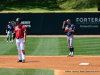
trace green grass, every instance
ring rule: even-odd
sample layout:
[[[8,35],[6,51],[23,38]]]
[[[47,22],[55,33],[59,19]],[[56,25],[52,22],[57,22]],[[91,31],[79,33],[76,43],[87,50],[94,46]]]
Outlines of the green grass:
[[[62,55],[67,55],[69,52],[68,44],[67,42],[67,38],[65,37],[27,37],[27,40],[25,46],[26,55],[41,56],[49,56],[47,55],[52,56],[54,56],[59,55],[57,56]],[[75,55],[100,55],[100,37],[82,37],[84,38],[79,37],[75,37],[74,40],[74,49]],[[15,41],[14,39],[14,43],[12,46],[12,43],[11,45],[9,41],[7,44],[6,39],[5,37],[0,37],[0,55],[18,55],[18,50],[17,50]]]
[[[54,75],[54,71],[50,69],[16,69],[12,68],[14,69],[10,68],[0,68],[0,75]]]
[[[94,6],[96,7],[88,8],[76,9],[65,9],[59,10],[61,9],[51,10],[41,8],[37,8],[26,10],[28,9],[22,8],[24,9],[15,8],[11,8],[11,10],[5,10],[7,9],[1,10],[6,12],[11,11],[22,11],[29,12],[27,11],[32,12],[43,12],[56,11],[98,11],[98,7]]]
[[[45,56],[48,55],[50,56],[55,55],[53,56],[59,55],[57,56],[64,55],[68,55],[69,51],[68,45],[67,42],[67,38],[65,37],[27,37],[26,45],[25,47],[26,51],[26,55],[40,56],[41,55]],[[84,38],[79,37],[75,37],[74,40],[75,55],[100,55],[100,37],[82,37]],[[48,69],[16,69],[12,68],[14,69],[10,68],[0,68],[0,75],[54,75],[54,70]],[[12,43],[11,45],[9,41],[7,44],[6,39],[6,37],[0,37],[0,55],[18,55],[18,52],[16,46],[15,40],[14,39],[14,43],[12,46]]]
[[[12,8],[12,10],[5,10],[5,9],[1,11],[4,12],[2,11],[6,12],[13,11],[11,12],[15,11],[19,11],[24,12],[22,11],[29,12],[47,12],[52,11],[50,10],[48,10],[40,8],[28,9],[30,10],[24,9]],[[71,9],[61,10],[57,9],[57,10],[51,10],[53,11],[98,11],[98,8],[96,7],[92,7],[94,8],[88,8],[76,9]]]
[[[75,38],[74,42],[75,52],[76,55],[100,55],[100,37],[90,37],[92,38],[88,37],[86,38]]]

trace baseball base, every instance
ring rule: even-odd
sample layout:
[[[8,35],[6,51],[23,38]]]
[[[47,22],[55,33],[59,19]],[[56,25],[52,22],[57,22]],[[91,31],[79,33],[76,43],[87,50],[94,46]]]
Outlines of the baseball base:
[[[89,63],[81,63],[78,65],[89,65]]]

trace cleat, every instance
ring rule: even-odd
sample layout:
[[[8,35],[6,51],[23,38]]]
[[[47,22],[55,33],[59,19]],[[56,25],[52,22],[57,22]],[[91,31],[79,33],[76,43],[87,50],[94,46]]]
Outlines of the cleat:
[[[72,55],[67,55],[70,56]]]
[[[74,56],[72,51],[71,56],[72,58]]]
[[[23,63],[25,63],[25,60],[22,60]]]
[[[71,52],[70,52],[68,56],[71,56]]]
[[[71,57],[75,56],[73,55],[72,53]]]
[[[22,62],[22,60],[18,60],[17,62]]]

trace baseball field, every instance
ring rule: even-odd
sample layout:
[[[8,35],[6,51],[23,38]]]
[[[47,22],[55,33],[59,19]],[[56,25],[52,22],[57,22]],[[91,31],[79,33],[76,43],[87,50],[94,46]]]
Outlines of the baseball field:
[[[17,63],[18,57],[18,49],[17,51],[15,40],[13,45],[6,41],[6,36],[0,36],[0,75],[100,75],[100,37],[99,35],[97,36],[92,35],[88,36],[82,35],[84,36],[76,36],[75,34],[74,41],[74,49],[75,47],[74,53],[74,57],[67,57],[67,56],[69,53],[68,45],[66,35],[50,36],[52,35],[47,36],[43,36],[42,35],[38,36],[27,36],[26,45],[25,44],[26,58],[26,63]],[[81,63],[89,63],[89,65],[82,66],[78,65]]]

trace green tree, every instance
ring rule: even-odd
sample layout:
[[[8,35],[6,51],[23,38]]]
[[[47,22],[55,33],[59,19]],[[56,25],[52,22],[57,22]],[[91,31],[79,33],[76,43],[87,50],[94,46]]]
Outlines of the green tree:
[[[62,0],[58,0],[59,2],[59,7],[63,9],[77,9],[86,8],[95,7],[93,6],[97,5],[97,0],[66,0],[68,1]]]
[[[97,0],[98,4],[97,2],[98,7],[98,11],[100,11],[100,0]]]
[[[27,10],[31,9],[38,8],[49,10],[52,10],[50,11],[55,10],[60,9],[58,10],[66,9],[64,10],[71,9],[78,9],[87,8],[91,8],[95,6],[98,6],[98,10],[100,11],[100,0],[0,0],[0,11],[5,10],[14,10],[12,8],[24,9]]]

